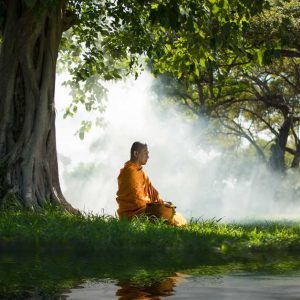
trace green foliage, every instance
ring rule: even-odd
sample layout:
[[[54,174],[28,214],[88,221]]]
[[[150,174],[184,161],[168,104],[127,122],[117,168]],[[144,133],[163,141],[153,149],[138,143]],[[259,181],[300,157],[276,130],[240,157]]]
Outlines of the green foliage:
[[[253,1],[252,3],[243,1],[230,1],[230,6],[228,1],[219,0],[215,1],[186,1],[178,3],[172,3],[171,9],[165,2],[155,5],[156,13],[153,21],[156,25],[153,32],[156,46],[151,53],[151,58],[154,62],[154,72],[159,73],[169,72],[179,78],[184,78],[190,82],[196,81],[201,79],[202,75],[213,66],[215,61],[219,60],[222,55],[226,54],[230,60],[234,60],[236,56],[244,56],[253,55],[249,50],[249,43],[244,36],[250,16],[257,14],[268,3],[263,1]],[[174,20],[178,23],[167,22],[166,20]]]
[[[143,41],[146,39],[140,21],[143,16],[142,5],[138,0],[128,4],[122,1],[69,1],[68,10],[73,17],[75,21],[72,27],[68,31],[64,33],[60,49],[59,66],[60,71],[67,69],[72,78],[65,83],[72,88],[72,98],[73,100],[66,110],[65,117],[74,115],[80,107],[84,107],[88,111],[96,111],[100,113],[104,111],[105,107],[104,103],[107,91],[103,84],[104,81],[111,80],[118,80],[124,78],[130,74],[134,74],[136,78],[142,68],[141,59],[138,55],[142,54],[144,45]],[[89,126],[82,125],[79,131],[81,139],[84,135],[85,130],[89,130]],[[102,125],[100,117],[91,123]],[[128,10],[123,11],[123,6],[128,6]]]
[[[270,7],[261,14],[257,15],[251,19],[249,29],[247,33],[247,37],[255,42],[254,45],[264,50],[263,57],[263,62],[269,62],[273,57],[286,56],[299,57],[300,53],[299,44],[299,24],[300,6],[299,1],[295,0],[288,1],[282,0],[272,0],[270,3]]]
[[[142,69],[141,55],[146,55],[154,62],[153,69],[154,73],[163,72],[170,72],[179,78],[183,77],[194,81],[202,76],[203,70],[213,70],[214,61],[218,59],[220,50],[227,52],[229,56],[245,51],[245,45],[242,38],[245,26],[250,16],[259,12],[265,5],[266,1],[243,1],[235,0],[197,1],[193,0],[179,1],[130,1],[126,0],[118,1],[69,1],[68,10],[70,14],[74,16],[74,23],[71,29],[65,33],[61,46],[60,59],[73,77],[68,82],[74,92],[73,97],[74,101],[67,109],[65,116],[72,116],[78,109],[78,104],[82,105],[88,110],[103,110],[102,99],[105,94],[105,89],[98,80],[117,80],[123,78],[129,74],[134,74],[136,78]],[[92,76],[94,85],[87,85],[86,81]],[[97,81],[97,91],[93,90]]]
[[[187,39],[184,39],[183,29],[170,29],[160,34],[166,37],[166,45],[164,51],[158,54],[158,58],[154,57],[149,65],[158,75],[160,82],[164,87],[165,99],[170,103],[175,103],[187,113],[197,118],[205,120],[206,126],[213,125],[213,135],[224,135],[246,139],[254,148],[258,157],[267,162],[270,151],[270,144],[283,143],[282,132],[288,115],[293,121],[289,133],[288,144],[280,146],[285,155],[286,162],[290,154],[294,155],[293,166],[297,160],[299,140],[298,132],[299,126],[299,60],[295,57],[300,57],[299,46],[299,21],[300,7],[298,1],[271,1],[265,3],[251,15],[244,10],[238,16],[244,19],[240,25],[231,31],[233,35],[231,44],[230,35],[222,34],[222,24],[214,18],[221,10],[209,5],[207,10],[212,21],[208,22],[202,21],[202,28],[201,33],[207,42],[214,35],[208,35],[213,29],[218,31],[223,39],[222,46],[213,48],[212,44],[206,45],[194,34],[199,33],[199,26],[195,23],[191,28],[185,27]],[[209,56],[205,57],[202,52],[203,49],[208,49]],[[234,13],[229,24],[236,24]],[[175,48],[179,39],[179,48]],[[193,47],[201,50],[193,51]],[[215,6],[216,1],[210,3]],[[197,63],[192,64],[195,58]]]
[[[78,132],[77,132],[79,135],[79,137],[82,141],[84,138],[85,133],[89,132],[91,128],[92,124],[92,122],[91,121],[87,121],[83,120],[81,123],[81,126]]]

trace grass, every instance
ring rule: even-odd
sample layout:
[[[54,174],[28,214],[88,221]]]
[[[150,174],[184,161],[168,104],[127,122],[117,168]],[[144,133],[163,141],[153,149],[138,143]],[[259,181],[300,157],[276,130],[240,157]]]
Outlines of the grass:
[[[62,250],[80,252],[99,252],[108,250],[112,251],[133,252],[146,252],[150,249],[154,253],[173,255],[184,254],[211,253],[215,252],[226,253],[236,253],[278,251],[296,251],[300,249],[300,224],[295,222],[264,222],[249,224],[227,224],[218,222],[214,220],[191,220],[188,225],[180,228],[167,225],[159,220],[153,223],[147,218],[137,218],[130,222],[126,221],[120,221],[114,217],[89,214],[85,215],[72,215],[55,208],[48,208],[40,212],[18,211],[0,211],[0,249],[23,249],[43,251]]]

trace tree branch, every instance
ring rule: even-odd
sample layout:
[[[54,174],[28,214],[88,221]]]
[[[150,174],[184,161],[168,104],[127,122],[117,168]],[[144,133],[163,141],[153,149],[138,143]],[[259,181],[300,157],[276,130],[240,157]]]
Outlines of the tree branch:
[[[291,154],[294,155],[296,154],[296,151],[295,150],[290,148],[291,147],[285,147],[285,151],[286,151]]]
[[[230,98],[230,99],[222,101],[223,102],[219,102],[214,105],[213,105],[211,110],[214,110],[221,106],[225,106],[225,105],[229,104],[229,106],[237,103],[246,102],[255,102],[258,100],[253,98],[246,99],[248,98],[242,99],[240,99],[234,100],[234,98]]]
[[[244,108],[241,109],[249,113],[250,113],[256,117],[265,124],[276,137],[278,136],[278,132],[262,117],[258,114],[248,109]]]
[[[262,150],[255,141],[252,134],[248,129],[248,132],[252,135],[247,134],[242,127],[242,126],[235,122],[235,121],[228,118],[227,119],[234,124],[237,128],[237,129],[227,124],[220,118],[219,120],[224,127],[230,130],[236,134],[236,135],[244,138],[248,140],[253,147],[255,148],[258,155],[263,161],[266,161],[266,158],[264,153]]]
[[[275,49],[277,50],[273,50],[273,53],[279,54],[284,57],[286,57],[295,58],[300,57],[300,52],[298,50],[294,50],[280,49]]]
[[[190,105],[190,102],[189,104],[187,98],[183,97],[182,98],[183,102],[184,100],[184,105],[190,109],[195,115],[199,115],[199,113],[194,107]]]

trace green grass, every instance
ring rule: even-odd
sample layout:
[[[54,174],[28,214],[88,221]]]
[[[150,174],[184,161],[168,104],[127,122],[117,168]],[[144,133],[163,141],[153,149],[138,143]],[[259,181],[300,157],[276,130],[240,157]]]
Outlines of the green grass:
[[[204,253],[243,254],[257,252],[282,251],[296,251],[300,249],[300,223],[294,222],[264,222],[249,224],[227,224],[218,222],[214,220],[193,220],[186,226],[180,228],[167,225],[160,221],[152,222],[146,218],[137,218],[130,222],[126,221],[120,221],[113,217],[88,214],[84,215],[73,215],[54,208],[49,208],[39,212],[17,211],[0,211],[0,250],[15,249],[54,252],[58,250],[63,251],[70,251],[82,253],[92,253],[104,251],[121,252],[136,252],[140,253],[149,252],[164,255],[190,255]]]

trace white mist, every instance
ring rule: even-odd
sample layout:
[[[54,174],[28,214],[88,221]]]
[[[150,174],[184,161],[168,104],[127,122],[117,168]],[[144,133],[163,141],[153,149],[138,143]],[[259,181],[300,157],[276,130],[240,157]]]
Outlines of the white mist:
[[[188,218],[225,218],[223,220],[254,219],[297,218],[300,212],[300,204],[293,194],[293,189],[300,184],[297,174],[290,174],[289,184],[293,180],[292,188],[288,188],[280,194],[279,184],[281,179],[273,175],[265,168],[238,162],[234,155],[228,155],[217,149],[213,150],[201,143],[201,127],[194,125],[173,109],[161,109],[150,90],[153,79],[149,73],[144,73],[136,80],[107,84],[109,91],[106,111],[103,116],[106,124],[104,128],[93,128],[83,141],[74,135],[82,119],[89,119],[95,117],[93,113],[80,112],[73,118],[63,119],[63,108],[67,105],[68,91],[61,86],[62,77],[58,77],[56,90],[57,122],[57,144],[59,156],[59,166],[62,188],[66,198],[73,206],[88,212],[114,214],[117,208],[115,197],[117,189],[117,178],[120,169],[129,158],[130,145],[135,141],[147,142],[150,152],[150,159],[144,168],[150,179],[165,200],[171,201],[177,206],[177,210]]]

